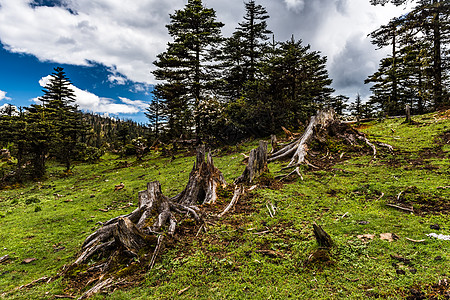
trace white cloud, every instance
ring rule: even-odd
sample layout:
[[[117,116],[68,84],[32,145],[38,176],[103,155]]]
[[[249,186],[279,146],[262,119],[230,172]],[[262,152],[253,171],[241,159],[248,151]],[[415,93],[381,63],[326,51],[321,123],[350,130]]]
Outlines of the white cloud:
[[[298,12],[302,11],[305,5],[304,0],[284,0],[284,1],[286,4],[287,8],[295,11]]]
[[[148,107],[148,103],[145,102],[140,100],[131,100],[123,97],[119,97],[120,100],[124,103],[128,105],[134,106],[139,108],[143,110],[144,110]]]
[[[98,96],[90,92],[81,89],[73,85],[68,86],[74,91],[76,102],[75,102],[81,110],[97,113],[116,114],[132,114],[142,112],[148,107],[148,104],[143,101],[139,100],[132,100],[122,97],[118,97],[121,103],[117,103],[112,99]],[[51,75],[47,75],[49,76],[44,77],[39,80],[39,84],[43,87],[48,83],[51,78]],[[32,100],[35,102],[39,102],[38,97]]]
[[[165,26],[170,21],[169,15],[186,4],[186,0],[135,0],[131,1],[115,0],[61,0],[65,7],[38,7],[32,8],[29,4],[32,0],[0,0],[0,40],[6,48],[13,52],[32,54],[44,61],[88,66],[90,61],[105,65],[110,69],[111,75],[108,80],[114,84],[123,84],[126,80],[146,84],[154,84],[155,80],[151,72],[154,68],[153,63],[156,59],[156,55],[165,50],[170,37]],[[289,40],[292,34],[328,57],[330,67],[337,57],[343,57],[342,49],[351,49],[349,42],[357,34],[364,36],[393,17],[404,13],[401,7],[390,5],[372,7],[368,0],[256,0],[257,4],[267,8],[270,17],[267,21],[270,29],[274,32],[277,41]],[[204,0],[204,5],[217,11],[218,20],[226,24],[223,30],[224,36],[229,36],[242,20],[244,13],[244,4],[242,0],[219,1],[215,0]],[[371,64],[377,65],[380,55],[371,47],[369,39],[364,39],[365,46],[357,45],[358,49],[367,49],[367,53],[352,51]],[[365,78],[360,78],[361,87]]]
[[[127,80],[125,77],[116,75],[108,75],[108,81],[112,83],[112,84],[121,85],[125,85]]]
[[[7,92],[0,90],[0,101],[3,100],[11,100],[11,98],[6,96]]]
[[[18,111],[17,106],[11,105],[7,103],[6,103],[1,106],[0,107],[0,115],[5,114],[9,114],[8,111],[11,110],[10,113],[12,115],[18,115]]]
[[[13,52],[33,54],[41,60],[80,65],[89,65],[89,61],[97,62],[111,67],[116,66],[118,72],[132,81],[150,83],[154,81],[150,71],[157,54],[163,51],[169,38],[167,31],[164,25],[168,23],[169,14],[176,7],[181,8],[184,4],[184,0],[134,0],[132,3],[120,0],[64,0],[65,5],[77,13],[73,14],[63,7],[48,7],[40,6],[33,8],[29,5],[30,0],[0,0],[0,39],[7,49]]]

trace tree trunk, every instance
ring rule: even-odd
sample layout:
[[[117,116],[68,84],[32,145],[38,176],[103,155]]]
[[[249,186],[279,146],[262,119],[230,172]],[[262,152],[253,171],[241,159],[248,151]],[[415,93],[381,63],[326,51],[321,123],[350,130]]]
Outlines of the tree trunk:
[[[408,103],[406,106],[406,116],[405,123],[410,124],[411,124],[411,111],[410,106]]]
[[[214,204],[217,198],[216,190],[219,185],[226,186],[226,182],[221,172],[214,166],[211,154],[209,152],[205,161],[205,146],[203,145],[197,149],[197,154],[196,161],[190,174],[188,183],[185,189],[179,194],[171,198],[170,200],[185,206],[207,204]]]
[[[245,169],[242,175],[235,180],[234,184],[247,184],[251,183],[257,177],[268,170],[267,165],[267,142],[261,141],[260,140],[258,148],[251,150],[249,157],[248,164]]]

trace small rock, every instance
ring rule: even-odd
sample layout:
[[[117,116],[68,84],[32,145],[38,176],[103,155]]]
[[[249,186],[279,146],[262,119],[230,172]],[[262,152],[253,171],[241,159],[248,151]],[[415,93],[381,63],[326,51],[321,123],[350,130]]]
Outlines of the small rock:
[[[439,230],[441,229],[439,224],[432,224],[434,225],[430,225],[430,229]]]

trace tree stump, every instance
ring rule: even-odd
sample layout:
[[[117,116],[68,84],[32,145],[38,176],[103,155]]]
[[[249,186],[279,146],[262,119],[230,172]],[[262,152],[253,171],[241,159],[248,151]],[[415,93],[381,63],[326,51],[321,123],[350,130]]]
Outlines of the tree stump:
[[[196,161],[190,174],[188,183],[185,189],[181,193],[170,199],[172,201],[181,205],[185,206],[207,204],[213,204],[217,199],[217,195],[216,190],[218,186],[226,186],[226,182],[222,173],[214,166],[212,157],[210,153],[207,154],[207,157],[205,161],[205,147],[204,145],[197,148],[197,154]]]
[[[327,127],[335,118],[335,114],[333,110],[327,111],[319,111],[316,116],[311,117],[309,124],[303,135],[293,141],[283,148],[276,152],[272,154],[268,161],[271,162],[277,160],[292,157],[287,167],[294,167],[299,165],[305,162],[308,149],[308,143],[313,137],[314,130],[316,126]]]
[[[259,146],[255,149],[251,150],[248,161],[248,163],[242,175],[235,180],[234,184],[247,184],[251,183],[257,177],[268,170],[267,165],[267,142],[263,141],[259,141]]]
[[[351,145],[355,144],[359,140],[363,142],[372,149],[374,159],[376,156],[377,150],[374,144],[370,142],[364,134],[352,128],[347,124],[341,122],[335,118],[335,114],[333,110],[329,110],[325,111],[319,111],[316,116],[311,117],[309,124],[304,133],[298,138],[292,141],[284,147],[271,155],[267,162],[286,159],[291,159],[285,169],[297,167],[302,164],[306,164],[315,167],[307,160],[309,145],[314,139],[320,141],[324,140],[323,135],[335,136],[343,139]],[[380,146],[387,147],[391,152],[393,148],[390,145],[382,143],[376,143]]]
[[[177,217],[192,218],[199,223],[203,223],[198,205],[209,203],[214,203],[217,198],[216,188],[220,185],[225,185],[226,183],[222,174],[214,165],[210,154],[205,158],[205,146],[198,148],[197,156],[186,187],[181,193],[171,198],[164,196],[161,191],[161,184],[157,181],[147,183],[147,189],[138,193],[139,201],[138,208],[126,215],[116,217],[102,224],[103,226],[86,238],[83,244],[81,253],[72,265],[73,266],[85,263],[89,260],[96,258],[99,262],[93,267],[100,269],[104,274],[117,261],[127,259],[131,261],[134,257],[139,259],[143,249],[152,253],[150,265],[150,269],[153,265],[163,242],[163,233],[173,237],[177,224]],[[101,260],[106,258],[106,262]]]
[[[315,238],[317,242],[321,248],[331,248],[334,244],[329,234],[323,230],[323,228],[319,225],[317,225],[314,221],[313,226],[313,230]]]

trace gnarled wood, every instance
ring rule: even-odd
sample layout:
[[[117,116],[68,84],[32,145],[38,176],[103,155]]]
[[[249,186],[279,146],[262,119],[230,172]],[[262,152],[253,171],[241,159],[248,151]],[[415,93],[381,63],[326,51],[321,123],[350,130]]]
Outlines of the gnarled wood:
[[[190,174],[188,183],[185,189],[181,193],[170,199],[172,201],[184,206],[189,206],[205,204],[213,204],[217,199],[217,195],[216,190],[218,186],[226,186],[226,182],[222,174],[214,165],[212,157],[209,152],[205,161],[205,146],[203,145],[197,149],[197,156],[196,161]]]
[[[355,145],[359,139],[372,149],[374,159],[376,158],[377,150],[374,144],[362,133],[341,122],[335,118],[335,114],[333,110],[327,110],[325,111],[319,111],[316,116],[311,117],[310,121],[305,131],[302,136],[294,140],[281,149],[272,154],[268,160],[270,162],[277,160],[290,159],[289,163],[285,168],[297,167],[302,164],[305,164],[317,168],[307,160],[308,152],[311,141],[315,139],[321,142],[325,140],[323,136],[335,136],[346,141],[351,145]],[[392,146],[382,143],[377,144],[381,146],[386,147],[391,151],[393,150]],[[292,171],[289,175],[293,174]]]
[[[306,157],[308,150],[308,143],[312,138],[314,133],[314,129],[318,126],[327,127],[335,118],[335,114],[333,110],[329,110],[327,111],[319,111],[316,116],[311,117],[309,124],[302,136],[282,149],[274,153],[268,160],[269,162],[290,157],[292,157],[287,167],[292,167],[297,166],[305,162]]]
[[[251,150],[249,157],[248,163],[242,175],[235,180],[234,184],[247,184],[251,183],[257,177],[263,173],[267,171],[267,142],[263,141],[259,141],[259,146],[255,149]]]
[[[243,185],[236,185],[234,193],[232,199],[225,209],[218,215],[219,218],[225,215],[236,203],[240,197],[242,195],[243,195],[245,190]]]
[[[150,252],[152,256],[144,255],[150,259],[147,267],[151,269],[154,265],[163,245],[165,231],[169,237],[175,234],[178,216],[193,218],[199,223],[203,223],[198,205],[215,202],[217,198],[216,187],[226,185],[223,175],[214,165],[211,154],[205,155],[205,147],[201,146],[198,150],[195,164],[190,174],[187,186],[180,194],[170,198],[162,194],[160,182],[156,181],[147,183],[147,189],[138,193],[139,200],[138,207],[131,213],[113,218],[102,224],[103,226],[86,238],[82,246],[82,250],[79,256],[68,270],[93,259],[99,262],[89,269],[101,270],[105,274],[110,270],[114,270],[113,266],[120,261],[129,260],[129,264],[133,258],[142,259],[142,250]],[[114,277],[106,276],[110,278],[100,282],[81,297],[87,297],[115,283],[113,278]]]

